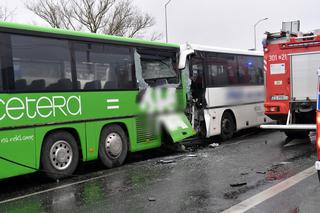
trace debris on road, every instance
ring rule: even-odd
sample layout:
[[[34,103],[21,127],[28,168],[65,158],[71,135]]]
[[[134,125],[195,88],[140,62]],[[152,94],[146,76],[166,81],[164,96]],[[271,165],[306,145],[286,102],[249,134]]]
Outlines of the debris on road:
[[[248,175],[250,173],[248,172],[244,172],[240,173],[240,175]]]
[[[153,197],[149,197],[148,200],[148,201],[153,202],[151,201],[155,201],[157,200]]]
[[[239,187],[247,185],[247,182],[238,182],[240,183],[235,183],[229,185],[232,187]]]
[[[160,164],[167,164],[174,163],[177,161],[173,160],[158,160],[157,163]]]
[[[266,171],[256,171],[257,174],[266,174]]]
[[[193,154],[188,154],[187,157],[197,157],[197,155]]]
[[[215,148],[219,146],[219,144],[217,143],[211,143],[213,144],[209,144],[209,148]]]
[[[286,165],[290,163],[291,162],[284,161],[282,162],[281,162],[273,164],[273,166],[277,166]]]

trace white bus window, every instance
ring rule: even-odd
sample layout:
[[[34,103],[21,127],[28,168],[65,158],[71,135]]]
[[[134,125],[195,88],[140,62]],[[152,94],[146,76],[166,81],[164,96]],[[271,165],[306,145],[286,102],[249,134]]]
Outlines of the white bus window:
[[[204,91],[204,80],[203,82],[204,76],[203,77],[204,67],[204,62],[202,58],[200,57],[192,57],[191,60],[191,72],[190,76],[191,80],[191,93],[194,99],[201,99],[203,95]]]
[[[263,60],[261,57],[251,56],[238,56],[239,68],[239,78],[240,84],[245,85],[263,85],[263,73],[262,66]]]
[[[237,63],[236,62],[236,56],[231,54],[227,54],[213,53],[215,54],[211,54],[206,58],[207,66],[207,83],[209,87],[229,86],[238,84],[237,70],[236,67]]]
[[[12,35],[11,37],[13,66],[15,84],[15,88],[17,91],[21,91],[66,90],[72,90],[70,54],[67,41],[55,39],[44,38],[29,36]]]

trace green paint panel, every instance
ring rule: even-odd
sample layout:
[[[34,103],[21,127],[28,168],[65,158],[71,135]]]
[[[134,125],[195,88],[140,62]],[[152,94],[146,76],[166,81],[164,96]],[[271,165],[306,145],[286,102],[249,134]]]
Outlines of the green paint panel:
[[[36,160],[35,157],[35,150],[36,140],[34,132],[34,128],[27,129],[22,129],[19,131],[14,130],[6,131],[2,131],[0,137],[0,156],[8,160],[23,164],[33,168],[35,165]],[[35,170],[30,169],[25,167],[18,166],[3,159],[0,159],[0,179],[13,176],[34,172]]]
[[[186,138],[193,136],[195,133],[195,132],[190,123],[187,117],[183,113],[179,113],[172,118],[168,118],[168,121],[164,122],[165,126],[171,137],[173,141],[174,142],[178,142]]]

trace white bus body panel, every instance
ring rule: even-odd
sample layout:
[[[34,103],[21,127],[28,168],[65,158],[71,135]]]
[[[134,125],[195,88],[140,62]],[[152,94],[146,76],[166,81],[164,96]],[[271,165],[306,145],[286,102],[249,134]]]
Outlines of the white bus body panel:
[[[318,82],[317,75],[317,71],[320,66],[320,54],[318,51],[317,53],[299,54],[295,54],[291,55],[291,84],[292,90],[291,99],[298,101],[305,101],[306,99],[315,100],[317,99],[317,86]]]
[[[268,117],[264,115],[264,109],[263,105],[264,95],[264,86],[242,86],[240,87],[227,87],[207,88],[206,93],[207,109],[204,110],[205,120],[206,124],[207,136],[208,137],[216,135],[220,135],[221,131],[221,121],[223,114],[226,110],[230,110],[233,114],[235,118],[236,122],[236,131],[246,128],[258,126],[267,122],[272,122]]]

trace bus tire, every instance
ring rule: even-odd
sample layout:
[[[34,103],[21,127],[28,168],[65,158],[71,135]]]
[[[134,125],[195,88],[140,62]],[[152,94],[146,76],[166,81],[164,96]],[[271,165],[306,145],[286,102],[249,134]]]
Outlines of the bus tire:
[[[59,179],[64,178],[73,174],[76,169],[79,162],[79,148],[75,138],[69,132],[65,131],[58,131],[48,135],[44,140],[44,143],[42,148],[41,157],[41,164],[42,168],[46,175],[48,177],[52,179]]]
[[[109,168],[113,168],[119,166],[123,164],[127,156],[128,150],[128,139],[126,134],[122,128],[118,125],[110,125],[105,127],[104,127],[101,132],[100,138],[99,149],[99,158],[105,167]]]
[[[221,121],[221,130],[220,137],[222,141],[226,141],[232,138],[236,128],[234,119],[231,113],[229,112],[224,112]]]
[[[284,131],[285,135],[289,138],[296,139],[301,139],[308,138],[309,134],[309,131]]]

